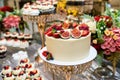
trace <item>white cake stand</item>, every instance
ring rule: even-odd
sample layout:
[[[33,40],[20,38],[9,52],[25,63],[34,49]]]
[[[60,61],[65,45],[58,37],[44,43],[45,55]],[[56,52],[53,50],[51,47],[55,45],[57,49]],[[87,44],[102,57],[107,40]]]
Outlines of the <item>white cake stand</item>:
[[[74,74],[80,74],[90,67],[92,63],[93,59],[95,59],[96,55],[97,56],[97,52],[91,45],[90,50],[88,57],[86,57],[86,58],[79,61],[71,62],[65,62],[53,60],[46,60],[46,59],[42,54],[42,52],[47,50],[47,48],[45,47],[40,50],[39,48],[38,52],[40,56],[43,60],[44,61],[45,69],[46,69],[54,74],[60,75],[61,74],[65,75],[66,80],[70,80],[71,79],[71,75]]]

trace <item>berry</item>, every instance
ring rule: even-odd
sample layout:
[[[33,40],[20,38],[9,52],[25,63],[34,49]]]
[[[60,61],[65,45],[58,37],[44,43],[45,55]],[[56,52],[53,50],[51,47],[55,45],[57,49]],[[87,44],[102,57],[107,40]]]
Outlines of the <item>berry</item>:
[[[58,33],[54,33],[53,36],[55,38],[60,38],[60,34]]]
[[[42,55],[45,57],[47,57],[48,53],[48,51],[43,51]]]
[[[47,36],[50,36],[48,37],[53,36],[53,32],[51,31],[50,30],[47,34]]]
[[[79,30],[89,30],[89,26],[88,25],[83,23],[83,25],[82,23],[79,27]]]

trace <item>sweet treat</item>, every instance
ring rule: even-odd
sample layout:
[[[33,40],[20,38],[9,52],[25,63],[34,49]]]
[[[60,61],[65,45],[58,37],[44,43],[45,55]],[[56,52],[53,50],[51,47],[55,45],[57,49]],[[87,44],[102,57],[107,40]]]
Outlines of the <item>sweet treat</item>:
[[[26,78],[25,70],[24,72],[23,70],[21,71],[20,72],[15,78],[15,80],[25,80]]]
[[[17,39],[18,34],[19,33],[15,32],[11,34],[12,39]]]
[[[32,38],[33,40],[32,35],[28,34],[25,34],[24,37],[24,39],[28,41],[29,43],[30,45],[32,40]]]
[[[40,75],[40,73],[38,69],[35,69],[33,70],[28,73],[28,77],[33,78],[31,79],[38,78]]]
[[[4,76],[3,80],[14,80],[14,75],[13,77],[12,73],[8,73]]]
[[[11,38],[7,39],[6,45],[8,46],[12,46],[13,44],[13,39],[9,39]]]
[[[0,38],[0,45],[6,45],[6,39],[4,38]]]
[[[24,38],[24,33],[20,33],[17,38],[20,40],[23,40]]]
[[[34,69],[34,65],[30,63],[29,63],[25,65],[25,71],[28,72],[32,71]]]
[[[7,47],[3,46],[0,46],[0,58],[4,57],[6,52],[7,52]]]
[[[10,66],[9,65],[5,65],[7,66],[4,66],[1,73],[4,75],[8,73],[11,73],[12,70]]]
[[[67,62],[72,62],[81,60],[85,58],[89,55],[90,47],[90,42],[91,34],[89,30],[89,27],[85,24],[75,24],[73,21],[73,23],[70,21],[65,22],[67,21],[63,22],[65,23],[58,24],[54,24],[46,30],[45,34],[46,42],[47,51],[50,52],[55,60]]]
[[[4,35],[5,38],[7,39],[11,38],[11,33],[10,32],[6,32]]]
[[[45,80],[41,77],[37,77],[39,78],[35,78],[32,80]]]
[[[20,64],[19,65],[23,68],[25,68],[25,65],[29,63],[29,59],[27,58],[20,60]]]
[[[13,47],[20,47],[20,40],[16,39],[14,39],[13,42]]]
[[[29,2],[25,4],[24,5],[22,9],[22,14],[29,15],[38,15],[47,13],[48,14],[54,12],[55,8],[52,3],[52,2],[48,0],[49,1],[39,1],[33,2],[31,5]]]
[[[25,48],[29,47],[29,42],[26,40],[22,40],[20,43],[20,48]]]
[[[19,73],[20,73],[22,69],[21,70],[20,66],[15,66],[17,67],[13,68],[12,73],[15,75],[19,75]]]

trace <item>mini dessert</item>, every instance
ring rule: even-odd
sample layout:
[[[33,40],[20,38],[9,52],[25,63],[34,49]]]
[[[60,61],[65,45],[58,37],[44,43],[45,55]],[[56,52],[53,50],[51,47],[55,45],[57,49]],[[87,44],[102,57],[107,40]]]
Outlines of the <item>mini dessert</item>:
[[[11,38],[11,33],[10,32],[6,32],[4,35],[5,38],[7,39]]]
[[[4,38],[0,38],[0,45],[6,45],[6,39]]]
[[[13,47],[20,47],[20,40],[16,39],[14,39],[13,42]]]
[[[14,80],[14,75],[13,77],[12,73],[8,73],[4,76],[3,80]]]
[[[30,63],[29,63],[25,65],[25,71],[28,72],[32,71],[34,69],[34,65]]]
[[[41,77],[37,77],[37,78],[32,79],[34,80],[43,80],[43,78]]]
[[[0,58],[4,57],[6,52],[7,52],[7,47],[3,46],[0,46]]]
[[[29,2],[25,4],[24,5],[22,9],[22,14],[29,15],[31,10],[30,3]]]
[[[4,75],[8,73],[11,73],[12,70],[10,66],[8,65],[6,66],[4,66],[2,70],[2,74]]]
[[[13,39],[9,39],[11,38],[7,39],[6,45],[8,46],[12,46],[13,44]]]
[[[18,35],[17,31],[16,33],[15,31],[12,35],[11,33],[11,37],[14,39],[17,39]]]
[[[16,76],[15,80],[25,80],[26,76],[25,71],[22,70],[18,75],[19,76]]]
[[[40,73],[38,69],[35,69],[33,70],[28,73],[28,77],[32,78],[32,79],[36,78],[40,76]]]
[[[29,44],[27,40],[22,40],[20,44],[20,48],[25,48],[29,47]]]
[[[22,33],[20,33],[17,38],[20,40],[24,40],[24,34]]]
[[[25,34],[24,37],[24,39],[28,41],[29,43],[30,45],[32,40],[32,38],[33,40],[32,35],[28,34]]]
[[[12,72],[14,76],[15,74],[15,76],[19,75],[20,71],[21,73],[21,69],[20,66],[15,66],[17,67],[13,68]]]
[[[19,65],[23,68],[25,68],[25,65],[29,63],[29,59],[27,58],[21,60]]]

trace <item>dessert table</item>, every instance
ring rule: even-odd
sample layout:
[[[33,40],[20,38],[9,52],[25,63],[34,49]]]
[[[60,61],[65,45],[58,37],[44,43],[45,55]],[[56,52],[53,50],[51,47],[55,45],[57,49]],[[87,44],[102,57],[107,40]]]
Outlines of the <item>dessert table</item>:
[[[24,49],[9,47],[8,48],[7,54],[5,58],[0,59],[0,71],[1,71],[3,66],[6,65],[11,65],[9,66],[14,67],[18,64],[18,60],[16,60],[13,58],[13,54],[14,54],[19,51],[27,51],[28,58],[30,59],[30,62],[35,64],[35,68],[39,68],[41,73],[43,76],[45,80],[65,80],[65,78],[63,74],[57,75],[57,73],[55,74],[52,73],[46,69],[45,68],[44,62],[41,62],[37,63],[35,59],[35,58],[37,55],[38,49],[42,48],[41,47],[41,45],[37,43],[33,43],[31,46],[25,49]],[[97,62],[94,60],[93,59],[92,64],[89,69],[87,69],[84,73],[83,71],[82,75],[80,74],[76,74],[71,76],[71,80],[100,80],[102,79],[98,79],[93,73],[94,71],[98,66]],[[106,80],[119,80],[120,78],[120,73],[119,75],[120,70],[118,67],[117,69],[116,76],[118,77],[113,77],[109,79],[103,79]],[[111,67],[109,64],[108,66],[111,68]],[[2,80],[1,77],[0,80]],[[107,62],[106,64],[108,64]]]

